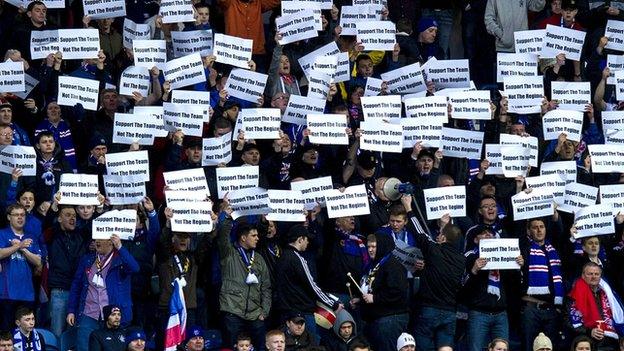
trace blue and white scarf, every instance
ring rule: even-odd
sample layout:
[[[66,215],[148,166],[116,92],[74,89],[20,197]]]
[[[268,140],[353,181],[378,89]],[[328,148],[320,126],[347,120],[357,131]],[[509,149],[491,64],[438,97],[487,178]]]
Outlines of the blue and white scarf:
[[[497,296],[497,299],[500,299],[501,295],[500,288],[500,270],[489,270],[488,275],[488,280],[487,293]],[[479,249],[480,248],[476,247],[472,250],[467,252],[465,255],[467,257],[471,255],[476,255],[477,259],[480,256]]]
[[[555,248],[550,243],[546,242],[543,248],[532,240],[531,243],[529,256],[528,279],[528,286],[527,295],[546,295],[551,294],[549,287],[549,270],[552,277],[554,292],[554,305],[561,305],[563,302],[564,288],[563,288],[561,272],[561,261]]]
[[[31,333],[31,338],[29,342],[24,334],[22,334],[18,327],[14,331],[13,339],[15,351],[25,351],[29,350],[38,351],[42,350],[41,341],[39,337],[39,333],[34,329]]]

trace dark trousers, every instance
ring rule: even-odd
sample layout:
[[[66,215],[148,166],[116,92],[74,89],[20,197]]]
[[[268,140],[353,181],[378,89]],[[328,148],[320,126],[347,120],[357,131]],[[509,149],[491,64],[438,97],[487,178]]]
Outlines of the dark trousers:
[[[225,344],[224,347],[234,349],[237,338],[242,331],[251,337],[254,350],[264,351],[265,347],[265,335],[266,331],[265,322],[262,320],[246,320],[236,315],[225,312],[223,318],[223,327],[224,335],[223,339]]]

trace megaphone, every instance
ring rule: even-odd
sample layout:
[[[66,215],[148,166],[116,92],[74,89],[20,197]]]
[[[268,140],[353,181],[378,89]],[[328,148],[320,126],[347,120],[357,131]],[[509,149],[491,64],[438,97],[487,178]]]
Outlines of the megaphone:
[[[402,194],[412,194],[414,191],[414,186],[410,183],[403,183],[397,178],[388,178],[384,183],[382,189],[383,194],[391,201],[395,201],[401,198]]]

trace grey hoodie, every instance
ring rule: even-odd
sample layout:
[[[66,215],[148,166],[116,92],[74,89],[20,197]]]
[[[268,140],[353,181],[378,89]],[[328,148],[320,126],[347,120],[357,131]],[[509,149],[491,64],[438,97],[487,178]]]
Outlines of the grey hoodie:
[[[496,37],[496,52],[515,52],[514,37],[514,32],[519,31],[528,30],[528,25],[527,10],[536,12],[542,10],[545,5],[545,0],[488,0],[486,8],[484,21],[488,33]]]
[[[336,316],[336,320],[333,325],[333,330],[336,335],[339,339],[342,339],[340,332],[341,325],[347,322],[351,323],[353,327],[353,331],[349,340],[345,340],[345,343],[347,343],[357,336],[357,327],[354,319],[349,312],[344,309],[341,309]]]

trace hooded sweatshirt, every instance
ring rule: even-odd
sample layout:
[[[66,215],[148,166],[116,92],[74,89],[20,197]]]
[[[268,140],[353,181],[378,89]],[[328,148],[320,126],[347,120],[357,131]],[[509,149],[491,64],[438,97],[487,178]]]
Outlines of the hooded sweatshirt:
[[[527,10],[538,12],[542,10],[545,4],[545,0],[521,0],[517,1],[501,0],[488,0],[484,19],[487,31],[492,35],[496,37],[496,52],[515,52],[514,37],[514,31],[528,30],[528,23]]]
[[[356,341],[362,339],[357,334],[357,326],[351,314],[344,309],[336,314],[336,320],[333,325],[332,329],[334,333],[330,334],[326,339],[322,341],[322,346],[326,347],[328,351],[347,351],[351,345]],[[346,323],[351,323],[352,327],[353,327],[351,335],[347,340],[343,339],[340,335],[340,330],[341,326]]]

